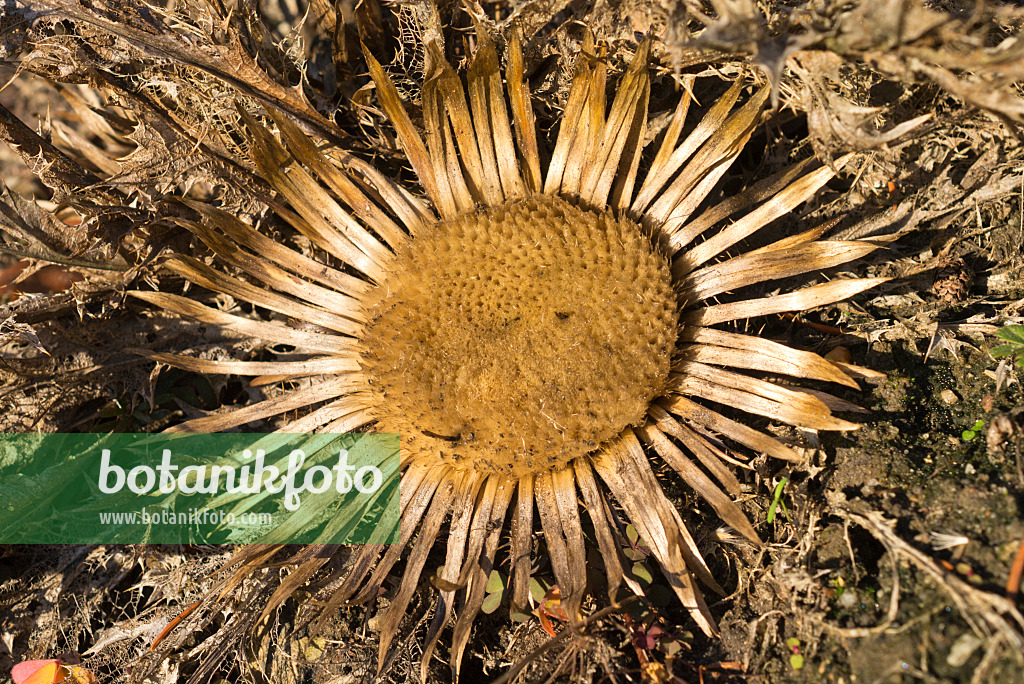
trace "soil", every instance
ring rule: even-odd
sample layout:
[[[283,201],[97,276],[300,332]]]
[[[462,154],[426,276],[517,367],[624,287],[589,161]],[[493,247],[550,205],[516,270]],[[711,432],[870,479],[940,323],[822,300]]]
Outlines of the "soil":
[[[728,595],[710,598],[722,638],[703,638],[658,577],[651,577],[650,601],[609,606],[596,579],[583,630],[551,639],[535,615],[513,622],[503,608],[479,619],[461,674],[463,683],[490,681],[513,672],[525,682],[888,682],[1024,683],[1024,631],[1018,587],[1007,586],[1024,541],[1024,370],[989,353],[1001,326],[1024,323],[1024,192],[1020,84],[994,70],[990,84],[969,78],[989,73],[970,60],[974,47],[1020,37],[1020,13],[989,14],[955,2],[929,3],[960,22],[922,30],[893,36],[869,7],[909,8],[909,3],[850,3],[864,33],[839,30],[810,3],[766,3],[765,34],[744,30],[746,2],[716,3],[721,18],[697,48],[717,51],[716,69],[757,62],[760,73],[781,73],[783,105],[772,113],[724,184],[737,186],[811,151],[826,160],[857,149],[857,163],[813,201],[772,228],[776,238],[839,217],[835,236],[887,238],[886,248],[841,273],[892,278],[866,295],[789,320],[767,320],[763,335],[885,374],[839,394],[865,411],[851,414],[863,427],[844,435],[779,433],[809,446],[805,466],[758,459],[744,482],[743,506],[766,545],[758,549],[723,530],[708,506],[681,487],[667,489],[693,530]],[[200,607],[150,651],[169,620],[212,591],[231,549],[140,547],[0,547],[0,673],[29,658],[79,659],[105,682],[247,681],[348,683],[376,677],[375,609],[339,612],[323,635],[311,636],[302,625],[300,605],[293,601],[267,622],[256,619],[279,568],[267,568],[226,603]],[[31,325],[48,358],[18,338],[3,359],[4,430],[149,430],[250,397],[241,380],[203,378],[122,358],[125,343],[181,348],[195,339],[233,351],[250,343],[156,314],[142,316],[119,296],[129,281],[90,273],[86,286],[7,304],[2,314]],[[674,28],[692,2],[485,3],[496,15],[518,8],[533,31],[556,37],[537,41],[536,81],[547,108],[561,97],[553,57],[568,41],[556,26],[585,20],[621,42],[651,27],[659,38],[657,85],[667,89],[673,64],[692,67],[690,46]],[[380,678],[399,683],[418,678],[420,643],[436,592],[425,581]],[[28,86],[2,94],[4,104],[34,128],[44,107],[15,94],[40,92]],[[44,196],[18,157],[1,156],[6,184]],[[823,46],[786,61],[797,45],[780,39],[817,32]],[[282,1],[274,30],[285,34],[303,13]],[[914,134],[885,137],[901,124],[923,114],[932,118]],[[430,681],[452,681],[447,664],[434,658]],[[43,99],[58,118],[69,110],[51,89]],[[961,61],[950,83],[941,59],[955,53]],[[175,237],[154,231],[152,243],[176,248]],[[984,23],[993,34],[982,41],[972,32]],[[435,550],[426,567],[443,564],[443,550]],[[110,233],[92,234],[101,252]],[[341,123],[355,131],[356,113]]]

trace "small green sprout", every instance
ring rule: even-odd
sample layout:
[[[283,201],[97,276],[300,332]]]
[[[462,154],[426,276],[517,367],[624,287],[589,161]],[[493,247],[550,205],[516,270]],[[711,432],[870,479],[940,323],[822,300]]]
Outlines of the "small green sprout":
[[[790,520],[785,504],[782,500],[782,493],[784,488],[788,482],[788,478],[782,478],[776,486],[775,485],[773,500],[767,512],[767,521],[770,525],[774,520],[777,507],[781,506],[787,520]]]
[[[804,658],[801,652],[801,641],[796,637],[787,639],[786,643],[787,647],[793,652],[790,656],[790,664],[794,670],[801,670],[804,664]]]
[[[500,605],[506,586],[506,582],[500,573],[496,570],[492,570],[485,585],[485,597],[481,606],[481,611],[487,614],[493,613]]]
[[[964,441],[971,441],[976,438],[979,432],[983,429],[985,424],[983,420],[979,419],[978,418],[972,427],[962,432],[961,436]]]
[[[653,577],[650,571],[643,561],[650,555],[650,548],[645,544],[632,524],[627,524],[626,529],[626,535],[630,546],[624,550],[624,554],[629,560],[633,561],[632,571],[633,575],[645,585],[650,585],[653,581]]]

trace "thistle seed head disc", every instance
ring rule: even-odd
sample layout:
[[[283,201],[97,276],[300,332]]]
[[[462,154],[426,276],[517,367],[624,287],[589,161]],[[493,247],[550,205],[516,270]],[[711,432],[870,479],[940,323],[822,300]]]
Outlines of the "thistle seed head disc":
[[[398,432],[410,457],[432,454],[454,468],[515,477],[557,468],[600,447],[627,426],[643,423],[650,402],[665,390],[676,339],[677,306],[667,261],[633,221],[577,207],[560,198],[538,195],[443,221],[400,251],[377,300],[370,304],[362,362],[373,394],[379,432]]]

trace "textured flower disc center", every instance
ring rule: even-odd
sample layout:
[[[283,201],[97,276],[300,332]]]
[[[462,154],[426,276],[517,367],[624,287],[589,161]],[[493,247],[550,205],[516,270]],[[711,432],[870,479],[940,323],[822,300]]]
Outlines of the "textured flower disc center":
[[[379,432],[399,432],[408,459],[437,459],[455,468],[515,477],[556,468],[597,449],[627,426],[642,423],[650,402],[664,391],[676,338],[677,308],[667,261],[631,221],[577,207],[561,199],[540,195],[443,221],[409,243],[394,261],[393,274],[380,288],[379,300],[371,304],[363,364],[371,385]]]

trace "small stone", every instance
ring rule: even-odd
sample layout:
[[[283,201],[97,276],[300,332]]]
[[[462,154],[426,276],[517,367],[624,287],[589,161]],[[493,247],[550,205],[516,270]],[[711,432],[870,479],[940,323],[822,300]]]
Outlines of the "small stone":
[[[976,636],[971,632],[966,632],[952,645],[946,659],[948,665],[952,667],[959,667],[963,666],[982,643],[982,639]]]
[[[976,471],[975,467],[971,464],[967,464],[964,469],[965,474],[968,475],[973,475],[977,472]]]
[[[947,405],[951,406],[957,404],[960,400],[956,393],[949,389],[945,389],[941,391],[940,396],[943,402]]]
[[[847,588],[839,598],[838,602],[840,606],[847,609],[851,609],[859,603],[859,598],[857,594],[857,591],[851,588]]]

